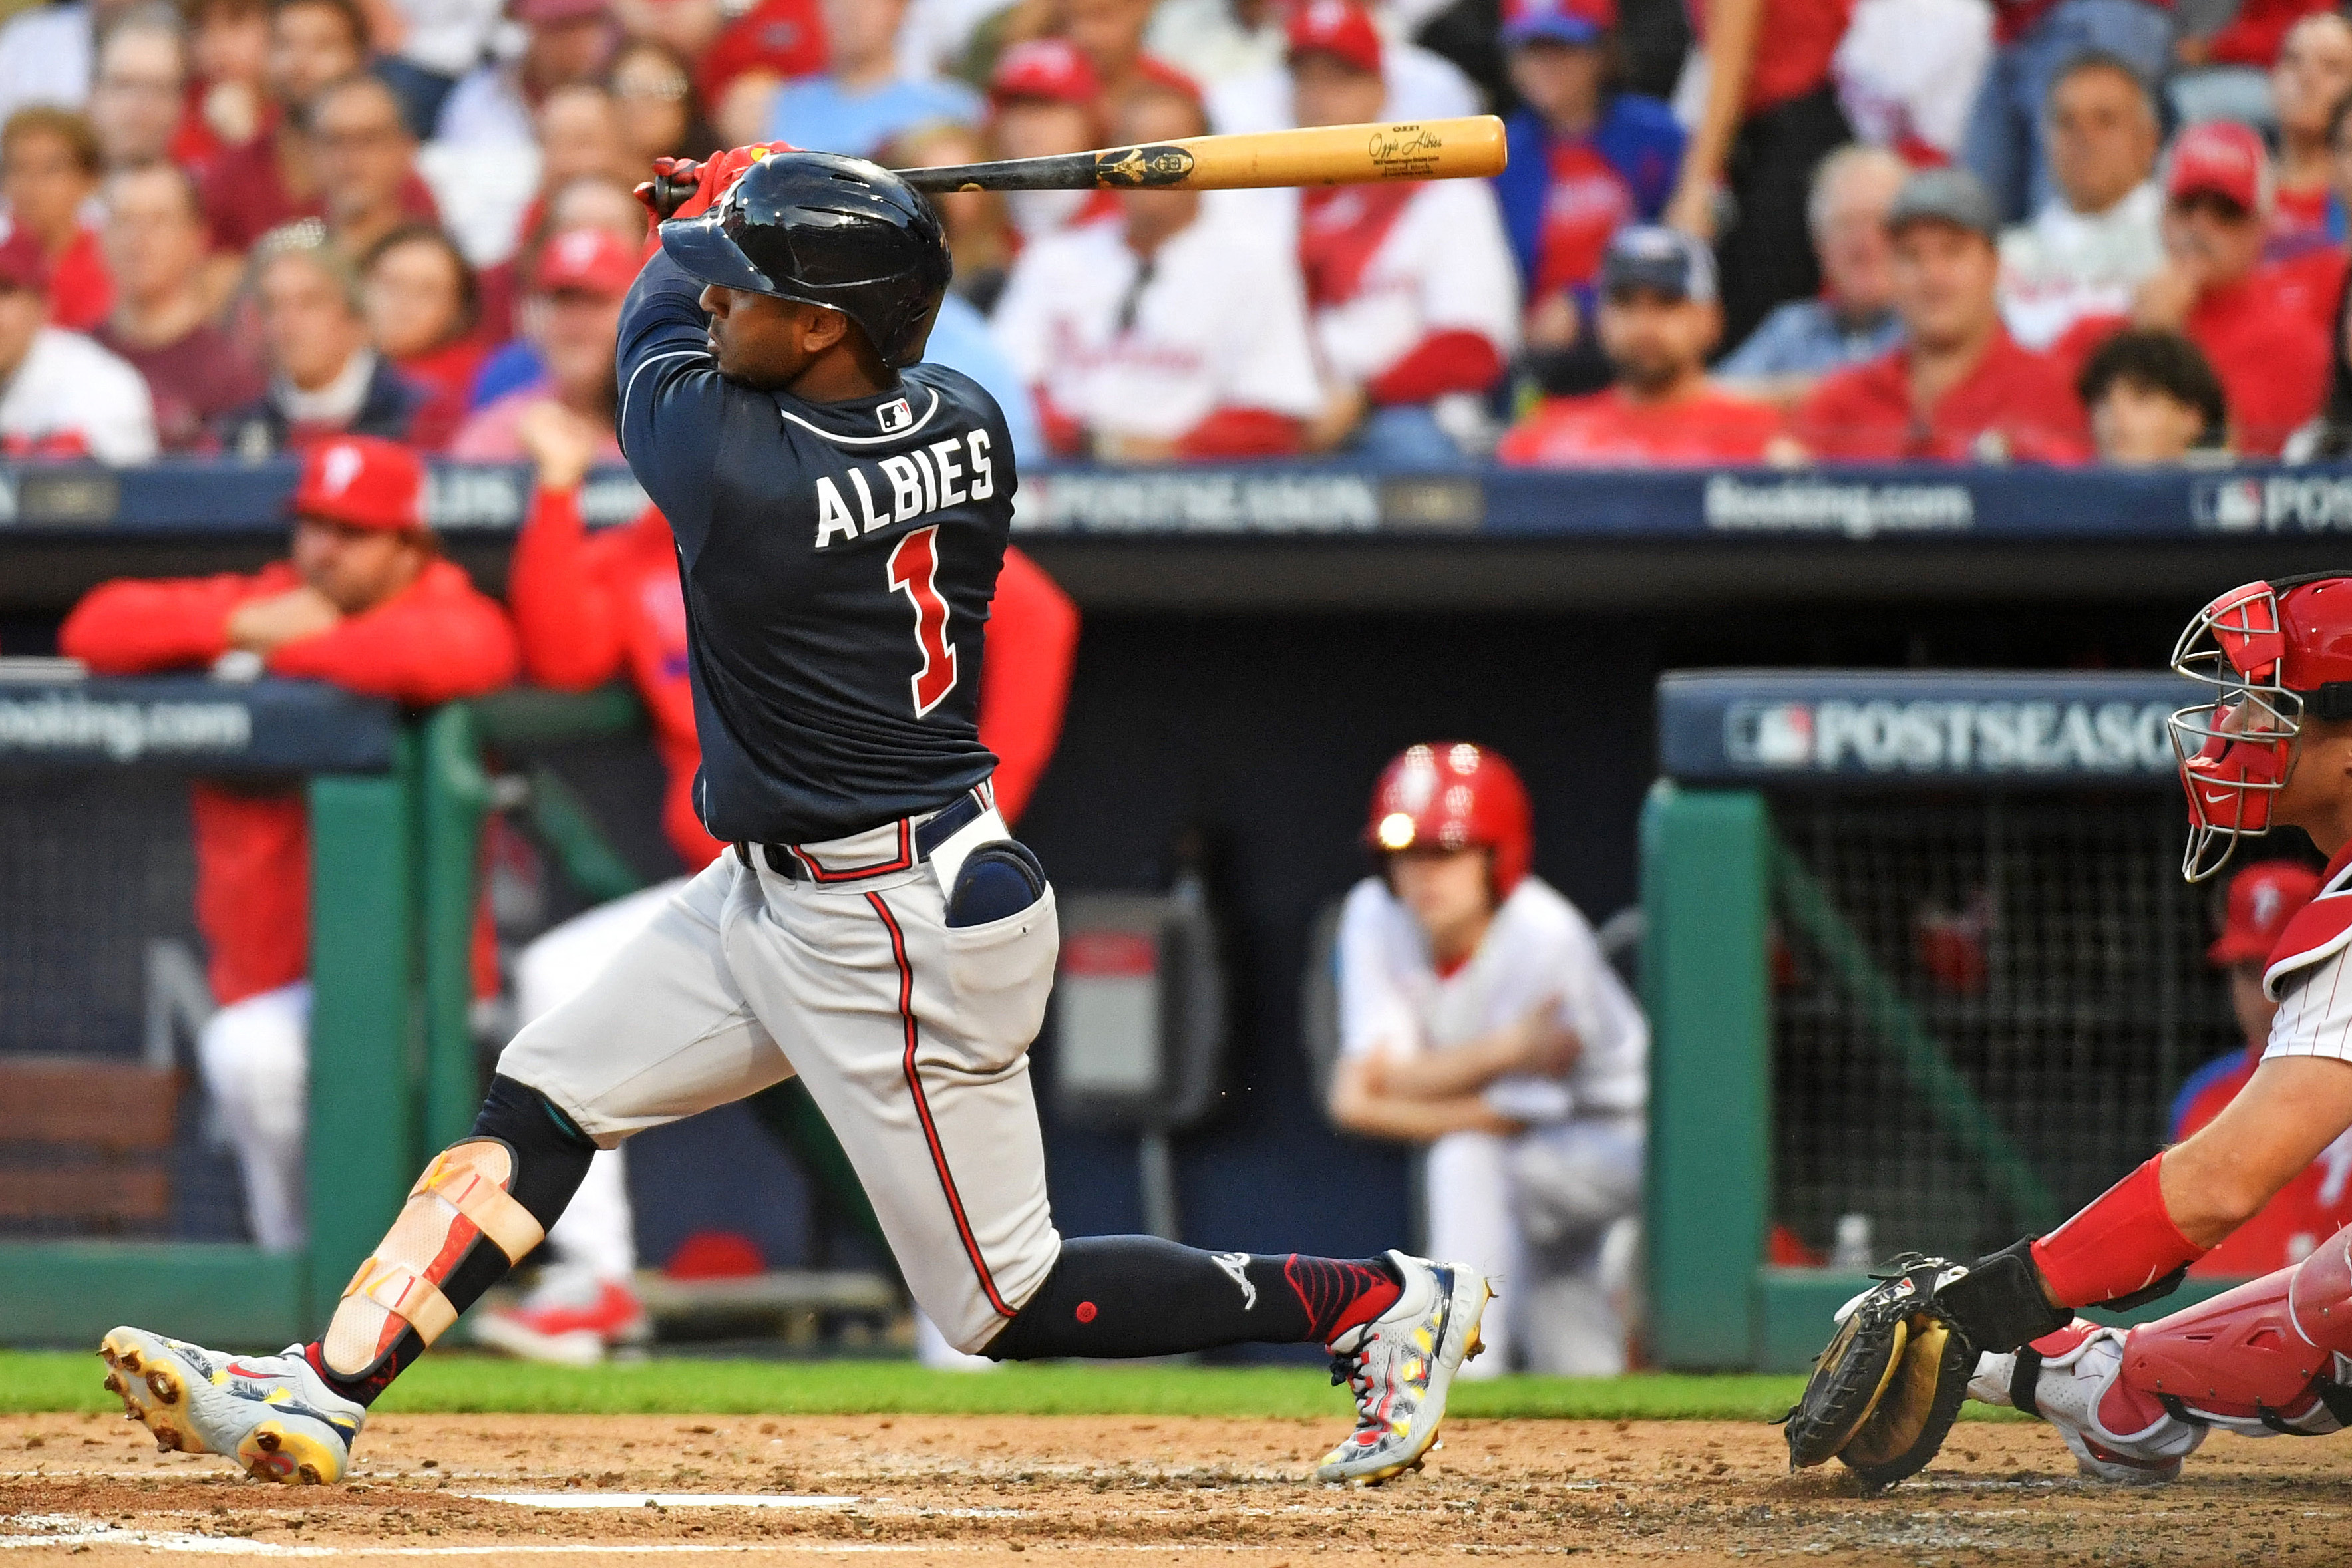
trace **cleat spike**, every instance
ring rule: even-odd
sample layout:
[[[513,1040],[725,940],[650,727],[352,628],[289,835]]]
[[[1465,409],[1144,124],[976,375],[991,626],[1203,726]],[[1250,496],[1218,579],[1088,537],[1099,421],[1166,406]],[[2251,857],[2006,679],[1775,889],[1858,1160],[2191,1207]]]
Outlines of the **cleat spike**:
[[[126,1388],[119,1374],[110,1373],[103,1385],[109,1392],[121,1396],[126,1393]]]
[[[181,1390],[177,1381],[167,1369],[159,1366],[149,1369],[145,1380],[148,1387],[157,1399],[167,1405],[178,1403]]]
[[[277,1430],[265,1427],[256,1433],[254,1440],[257,1445],[267,1452],[276,1453],[281,1446],[281,1438]]]
[[[135,1375],[142,1371],[142,1363],[139,1354],[135,1349],[121,1354],[117,1364],[120,1369]]]
[[[299,1484],[310,1485],[323,1484],[323,1478],[315,1465],[305,1463],[298,1467],[297,1475]]]

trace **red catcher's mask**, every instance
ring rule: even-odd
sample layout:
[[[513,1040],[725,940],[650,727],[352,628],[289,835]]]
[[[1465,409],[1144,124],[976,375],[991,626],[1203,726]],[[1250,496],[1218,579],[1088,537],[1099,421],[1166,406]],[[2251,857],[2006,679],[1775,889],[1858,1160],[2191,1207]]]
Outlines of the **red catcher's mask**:
[[[2177,644],[2171,663],[2175,673],[2217,689],[2211,702],[2185,708],[2171,716],[2170,731],[2180,769],[2191,831],[2182,863],[2183,877],[2193,883],[2214,875],[2227,863],[2240,839],[2266,833],[2305,714],[2329,721],[2352,718],[2352,574],[2332,572],[2243,585],[2214,600],[2192,620]]]

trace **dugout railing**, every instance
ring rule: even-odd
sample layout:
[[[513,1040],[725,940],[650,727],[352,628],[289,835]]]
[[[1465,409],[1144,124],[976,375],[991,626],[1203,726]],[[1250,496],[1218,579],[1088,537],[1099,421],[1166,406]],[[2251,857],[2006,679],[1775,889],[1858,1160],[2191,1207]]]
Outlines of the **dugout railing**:
[[[463,1134],[478,1102],[468,952],[478,897],[480,832],[491,800],[471,710],[461,705],[419,715],[307,682],[85,678],[58,661],[0,664],[0,787],[17,800],[18,831],[0,853],[0,883],[13,890],[9,939],[33,948],[40,923],[63,912],[23,905],[66,894],[35,864],[45,828],[90,810],[121,775],[137,772],[281,786],[298,780],[310,810],[311,1019],[306,1250],[278,1254],[235,1242],[119,1235],[0,1239],[0,1343],[88,1343],[117,1321],[159,1321],[202,1341],[279,1344],[322,1325],[345,1283],[399,1206],[428,1152]],[[112,1071],[138,1060],[134,1044],[100,1038],[68,1056],[48,1051],[41,1030],[14,1030],[0,1062],[38,1055],[102,1108]],[[22,1137],[33,1108],[0,1106],[0,1149],[17,1171],[68,1157]],[[101,905],[127,895],[95,874],[70,892]],[[67,947],[49,977],[68,986],[77,952]]]
[[[2177,867],[2185,830],[2164,718],[2195,692],[2170,674],[1698,672],[1664,676],[1656,694],[1661,772],[1643,811],[1643,988],[1654,1037],[1646,1241],[1652,1359],[1666,1368],[1801,1370],[1822,1347],[1836,1307],[1866,1282],[1854,1257],[1830,1268],[1841,1239],[1879,1260],[1906,1247],[1966,1257],[2053,1225],[2162,1144],[2171,1098],[2187,1072],[2238,1045],[2221,979],[2202,964],[2213,890],[2183,884]],[[2196,1281],[2143,1318],[2211,1292]]]

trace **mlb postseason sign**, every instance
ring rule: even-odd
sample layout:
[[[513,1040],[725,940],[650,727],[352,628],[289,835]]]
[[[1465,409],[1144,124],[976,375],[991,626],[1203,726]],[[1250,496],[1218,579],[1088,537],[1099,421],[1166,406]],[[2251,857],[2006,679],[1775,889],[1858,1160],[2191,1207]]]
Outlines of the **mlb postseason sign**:
[[[2177,768],[2166,720],[2177,709],[2205,700],[2210,690],[2165,673],[1672,672],[1659,681],[1657,702],[1662,772],[1683,782],[1918,787],[1998,783],[2042,787],[2168,787]]]
[[[78,679],[61,661],[0,661],[0,770],[56,768],[139,767],[205,775],[383,772],[393,764],[398,710],[390,702],[356,697],[319,683],[273,680],[235,682],[190,677],[140,679]]]

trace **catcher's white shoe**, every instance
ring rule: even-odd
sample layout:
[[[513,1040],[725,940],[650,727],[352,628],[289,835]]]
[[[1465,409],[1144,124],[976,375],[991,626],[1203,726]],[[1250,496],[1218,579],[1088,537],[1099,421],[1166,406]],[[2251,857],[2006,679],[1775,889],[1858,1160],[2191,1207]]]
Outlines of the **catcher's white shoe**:
[[[1969,1385],[1969,1395],[1983,1403],[2024,1408],[2052,1425],[2076,1458],[2079,1472],[2086,1478],[2123,1485],[2162,1485],[2179,1479],[2184,1458],[2203,1442],[2208,1428],[2164,1415],[2141,1429],[2124,1434],[2110,1429],[2101,1418],[2101,1406],[2121,1371],[2126,1332],[2078,1319],[2067,1328],[2035,1342],[2025,1355],[2021,1380],[2021,1354],[1984,1354]]]
[[[1465,1265],[1431,1262],[1392,1250],[1386,1255],[1402,1278],[1401,1295],[1385,1313],[1346,1333],[1331,1343],[1333,1381],[1349,1383],[1355,1396],[1358,1416],[1355,1432],[1326,1456],[1315,1475],[1318,1481],[1376,1484],[1419,1465],[1436,1440],[1452,1382],[1465,1361],[1480,1353],[1480,1319],[1493,1293],[1484,1275]]]
[[[162,1450],[230,1456],[256,1479],[288,1484],[324,1484],[342,1479],[352,1446],[365,1419],[366,1408],[334,1393],[313,1370],[297,1345],[278,1355],[230,1356],[125,1325],[106,1335],[100,1354],[110,1368],[105,1385],[122,1399],[127,1416],[147,1426]]]

